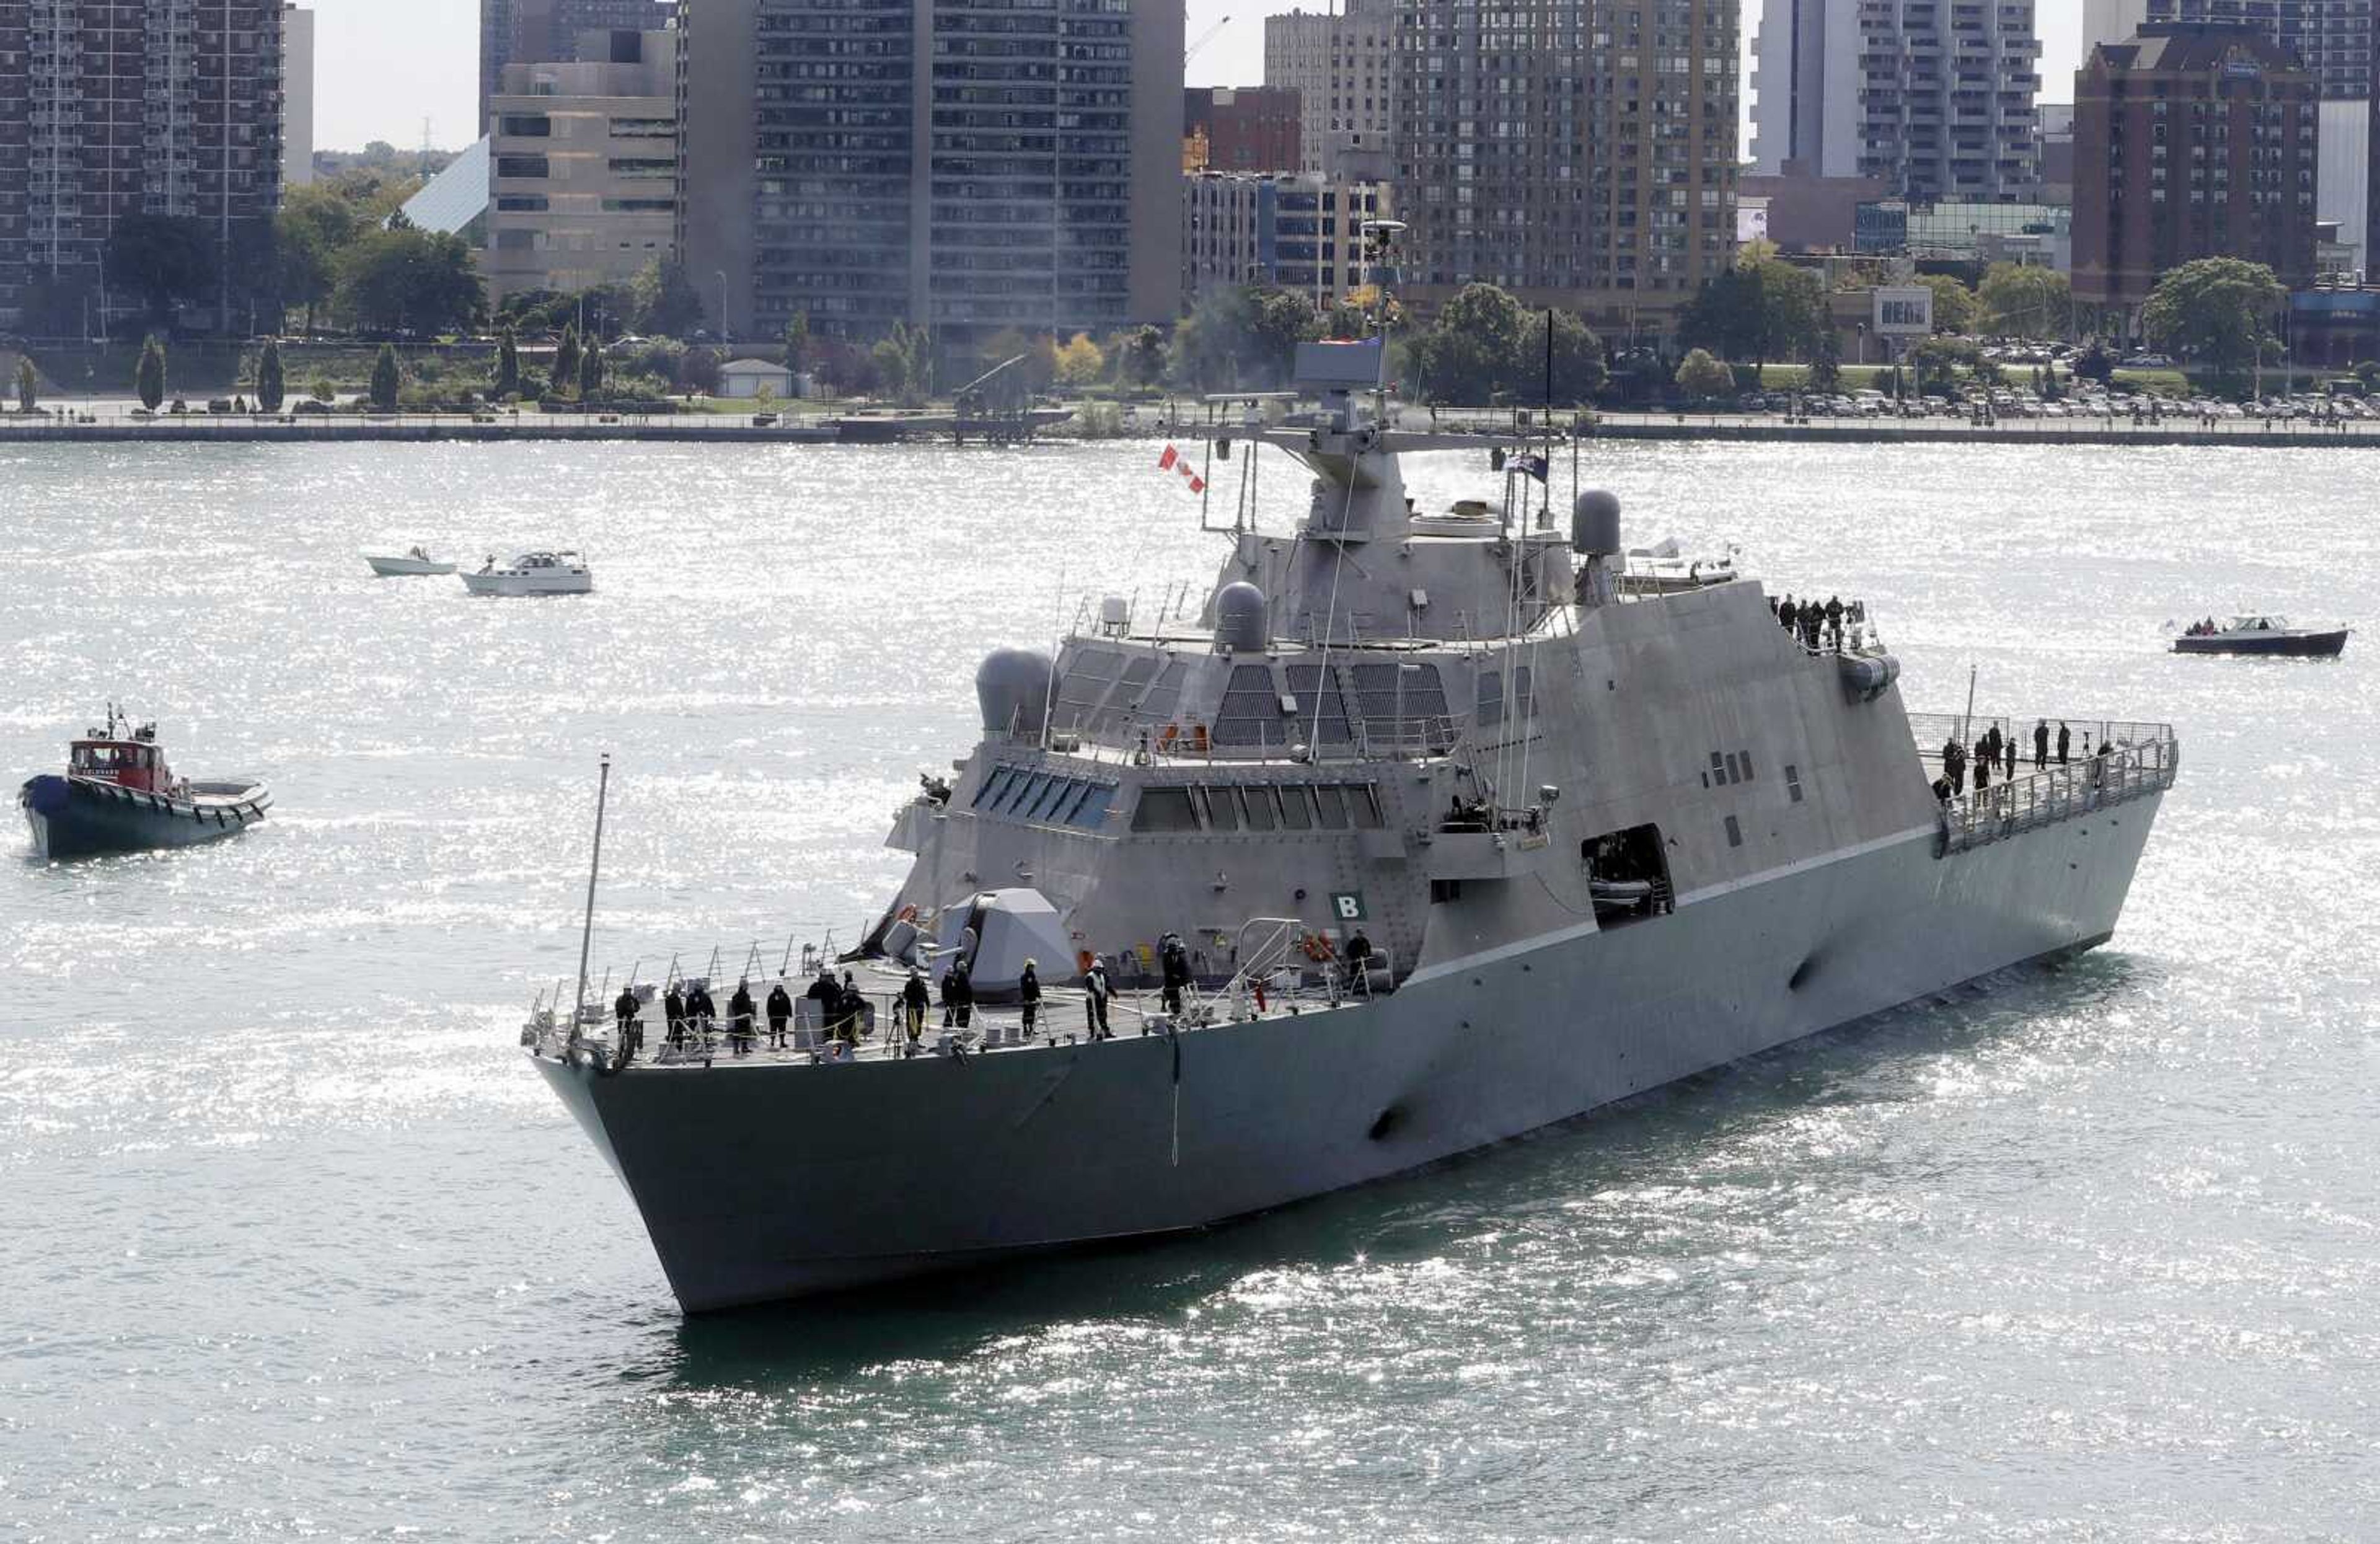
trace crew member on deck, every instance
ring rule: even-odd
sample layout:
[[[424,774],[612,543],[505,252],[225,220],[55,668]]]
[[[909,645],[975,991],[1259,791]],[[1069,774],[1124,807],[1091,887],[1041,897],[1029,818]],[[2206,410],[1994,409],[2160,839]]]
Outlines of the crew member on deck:
[[[964,1029],[969,1027],[973,1006],[971,980],[964,962],[955,958],[941,982],[941,997],[944,1011],[942,1027]]]
[[[817,1003],[820,1032],[831,1037],[834,1034],[840,1010],[842,991],[830,967],[821,964],[819,975],[805,992],[805,998]]]
[[[866,1000],[850,971],[845,971],[839,985],[836,1013],[839,1023],[839,1037],[848,1045],[856,1047],[862,1031],[866,1015]]]
[[[747,980],[741,979],[728,1004],[730,1021],[729,1038],[735,1055],[749,1054],[755,1043],[755,1003],[749,991]]]
[[[769,1025],[771,1048],[784,1049],[787,1044],[786,1034],[787,1025],[793,1014],[793,1003],[782,979],[773,984],[766,1002],[766,1010]]]
[[[717,1010],[705,984],[696,984],[689,989],[686,1004],[690,1031],[699,1037],[707,1045],[715,1024]]]
[[[669,983],[663,997],[666,1034],[666,1043],[673,1048],[682,1048],[686,1039],[686,1010],[685,1000],[677,981],[674,980]]]
[[[1988,787],[1992,770],[1997,758],[1987,735],[1978,738],[1974,748],[1973,774],[1975,790],[1980,794]]]
[[[1021,1032],[1023,1037],[1029,1039],[1034,1035],[1041,997],[1041,991],[1038,977],[1037,962],[1031,958],[1025,960],[1018,982],[1018,988],[1021,1011]]]
[[[1345,948],[1345,964],[1350,979],[1366,996],[1369,995],[1367,965],[1374,946],[1360,928],[1352,932]]]
[[[920,972],[913,966],[902,991],[903,1017],[908,1039],[913,1043],[920,1039],[930,997],[930,992]]]
[[[2049,736],[2046,720],[2037,720],[2034,736],[2034,766],[2036,771],[2045,769],[2047,763]]]
[[[1184,1011],[1184,993],[1192,978],[1187,954],[1178,934],[1167,933],[1160,942],[1160,969],[1161,1001],[1167,1014],[1177,1015]]]
[[[1945,774],[1953,795],[1962,795],[1965,787],[1965,751],[1953,734],[1945,743],[1940,754]]]
[[[633,1058],[638,1047],[638,1035],[637,1018],[640,1004],[632,988],[625,986],[613,1005],[617,1026],[615,1053],[623,1064]]]
[[[1093,1041],[1111,1038],[1109,1017],[1111,985],[1106,967],[1099,956],[1094,955],[1085,976],[1085,1006],[1088,1036]]]
[[[2070,765],[2070,728],[2062,720],[2057,734],[2056,749],[2058,762],[2062,767]]]

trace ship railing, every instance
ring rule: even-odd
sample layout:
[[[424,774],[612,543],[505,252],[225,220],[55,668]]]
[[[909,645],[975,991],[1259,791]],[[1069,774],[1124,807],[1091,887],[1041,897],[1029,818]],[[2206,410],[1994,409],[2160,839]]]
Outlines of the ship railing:
[[[2164,791],[2172,785],[2179,769],[2179,742],[2169,737],[2144,739],[2062,766],[2053,766],[1949,798],[1941,806],[1938,853],[1944,857]]]
[[[1384,725],[1374,725],[1358,714],[1326,722],[1323,734],[1311,740],[1300,730],[1312,727],[1311,716],[1261,723],[1251,737],[1224,739],[1210,725],[1170,720],[1161,723],[1129,717],[1099,720],[1085,725],[1052,727],[1047,748],[1103,765],[1195,766],[1295,760],[1313,764],[1370,763],[1451,755],[1463,741],[1467,721],[1452,715],[1414,713]]]
[[[2048,732],[2046,757],[2055,763],[2057,732],[2062,724],[2070,733],[2069,763],[2080,763],[2103,744],[2119,748],[2148,743],[2173,743],[2176,736],[2170,723],[2058,714],[1973,715],[1911,712],[1907,716],[1912,738],[1924,760],[1938,766],[1943,745],[1953,740],[1970,752],[1973,742],[1997,726],[2004,742],[2016,744],[2021,770],[2032,762],[2034,725],[2044,724]]]

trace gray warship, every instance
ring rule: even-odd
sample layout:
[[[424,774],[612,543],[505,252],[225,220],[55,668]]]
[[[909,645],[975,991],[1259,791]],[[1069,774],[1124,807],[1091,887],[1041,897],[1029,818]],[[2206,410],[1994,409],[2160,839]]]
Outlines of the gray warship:
[[[1192,1230],[1415,1169],[2016,966],[2084,952],[2110,938],[2180,753],[2170,727],[2068,712],[2080,754],[1953,791],[1939,757],[1990,726],[2029,739],[2033,721],[1909,713],[1876,616],[1855,605],[1841,637],[1788,632],[1755,579],[1678,587],[1625,583],[1618,501],[1592,489],[1558,503],[1507,466],[1504,496],[1423,513],[1404,494],[1401,455],[1483,442],[1391,426],[1376,343],[1308,346],[1298,361],[1310,408],[1247,398],[1209,432],[1209,456],[1286,453],[1311,474],[1310,505],[1293,530],[1272,533],[1238,516],[1205,603],[1151,620],[1112,599],[1053,652],[995,652],[978,673],[982,738],[899,811],[889,841],[915,861],[857,951],[808,962],[854,972],[865,1033],[834,1034],[836,1008],[804,997],[782,1049],[731,1047],[724,1022],[623,1031],[604,1001],[544,1005],[522,1032],[530,1057],[633,1197],[681,1306],[691,1314],[850,1288],[1071,1246]],[[963,1027],[938,1007],[915,1039],[895,1019],[912,969],[937,983],[956,961],[971,968],[976,1009]],[[1096,959],[1112,985],[1111,1039],[1091,1032],[1082,987]],[[1033,1034],[1016,1000],[1027,959],[1044,989]],[[630,1007],[677,983],[631,983]],[[1166,991],[1169,953],[1192,980]],[[775,975],[747,966],[756,999]]]

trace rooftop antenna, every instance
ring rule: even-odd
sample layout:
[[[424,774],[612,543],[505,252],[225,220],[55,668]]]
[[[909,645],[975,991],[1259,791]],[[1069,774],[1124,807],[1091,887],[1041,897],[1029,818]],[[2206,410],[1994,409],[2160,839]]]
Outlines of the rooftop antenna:
[[[419,170],[420,175],[426,182],[431,176],[431,163],[434,154],[434,142],[432,135],[432,119],[426,115],[423,119]]]

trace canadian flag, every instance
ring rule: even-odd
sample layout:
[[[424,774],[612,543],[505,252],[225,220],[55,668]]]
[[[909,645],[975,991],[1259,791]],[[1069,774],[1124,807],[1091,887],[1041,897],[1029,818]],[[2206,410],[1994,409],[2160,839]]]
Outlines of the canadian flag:
[[[1205,480],[1196,474],[1187,457],[1183,456],[1176,447],[1169,444],[1159,459],[1158,468],[1175,470],[1186,480],[1190,492],[1202,493],[1207,486]]]

